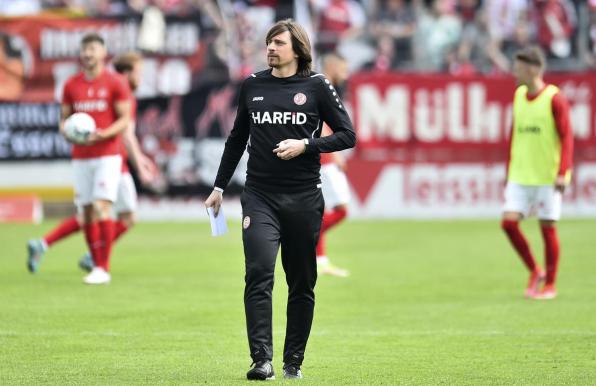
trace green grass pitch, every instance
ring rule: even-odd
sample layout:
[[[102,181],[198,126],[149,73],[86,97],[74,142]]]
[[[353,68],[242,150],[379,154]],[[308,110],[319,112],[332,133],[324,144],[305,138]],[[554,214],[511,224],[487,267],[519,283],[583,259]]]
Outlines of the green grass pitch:
[[[488,221],[348,221],[329,234],[328,247],[333,262],[352,271],[350,278],[319,277],[315,319],[303,369],[305,379],[298,383],[317,385],[564,385],[596,384],[596,225],[590,220],[563,220],[559,227],[562,246],[558,299],[539,303],[522,298],[527,275],[499,228],[499,221]],[[84,247],[81,235],[65,240],[47,253],[39,274],[30,276],[25,267],[25,244],[28,237],[42,234],[56,223],[47,222],[40,226],[0,224],[0,384],[110,385],[207,384],[221,385],[243,383],[249,363],[243,312],[243,260],[239,223],[233,223],[229,235],[212,239],[206,223],[143,223],[124,237],[114,250],[111,285],[100,287],[83,286],[76,262]],[[281,356],[285,324],[286,285],[279,261],[274,296],[274,330],[276,383],[289,384],[281,379]],[[535,253],[542,263],[542,243],[536,221],[529,221],[523,225]]]

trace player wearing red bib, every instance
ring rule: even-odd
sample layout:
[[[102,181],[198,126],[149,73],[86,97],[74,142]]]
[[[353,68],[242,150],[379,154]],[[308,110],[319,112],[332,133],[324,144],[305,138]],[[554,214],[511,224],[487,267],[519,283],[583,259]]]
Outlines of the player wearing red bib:
[[[526,290],[526,296],[535,299],[551,299],[556,297],[555,283],[560,252],[558,237],[555,224],[560,219],[562,194],[570,181],[573,153],[573,136],[569,118],[569,109],[566,99],[556,86],[547,84],[543,80],[545,65],[544,55],[538,47],[529,47],[517,52],[514,67],[514,74],[519,84],[514,96],[513,109],[513,120],[509,158],[507,165],[507,182],[502,222],[502,227],[514,248],[530,272],[530,276]],[[546,275],[535,260],[527,241],[519,227],[519,221],[535,213],[539,219],[545,249]],[[539,287],[544,280],[544,287]]]

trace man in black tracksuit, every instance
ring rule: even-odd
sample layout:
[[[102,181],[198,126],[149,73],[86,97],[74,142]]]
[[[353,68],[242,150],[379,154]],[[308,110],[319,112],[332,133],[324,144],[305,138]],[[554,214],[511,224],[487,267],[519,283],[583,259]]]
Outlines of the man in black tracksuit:
[[[272,364],[272,292],[276,257],[281,244],[282,262],[289,290],[287,309],[287,325],[284,349],[284,377],[289,378],[302,378],[300,368],[312,324],[314,305],[314,288],[317,276],[315,247],[317,243],[324,206],[320,185],[320,153],[338,151],[355,146],[355,135],[350,119],[334,88],[324,76],[310,71],[311,57],[308,37],[302,28],[290,19],[276,23],[267,36],[268,62],[271,69],[253,74],[241,86],[238,109],[233,129],[227,140],[215,183],[215,188],[204,205],[218,211],[222,201],[222,195],[247,145],[249,156],[246,183],[241,199],[243,214],[243,239],[246,269],[244,298],[250,353],[255,365],[247,374],[247,379],[272,379],[274,375]],[[335,132],[330,136],[320,138],[323,121]]]

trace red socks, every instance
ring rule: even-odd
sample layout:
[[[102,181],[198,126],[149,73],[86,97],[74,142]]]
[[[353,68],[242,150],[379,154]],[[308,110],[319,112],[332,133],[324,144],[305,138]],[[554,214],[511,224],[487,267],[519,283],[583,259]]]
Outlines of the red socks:
[[[71,217],[66,219],[46,234],[43,238],[47,245],[50,246],[61,239],[65,238],[71,234],[80,230],[81,227],[75,215]]]
[[[560,251],[560,246],[556,228],[554,225],[549,226],[541,225],[541,229],[545,247],[546,276],[546,285],[552,285],[555,283],[558,266]]]
[[[325,240],[325,236],[324,232],[321,232],[319,238],[316,248],[316,255],[317,257],[322,256],[326,256]]]
[[[121,236],[128,230],[128,226],[123,222],[119,220],[114,223],[114,236],[113,241],[115,241]]]
[[[503,229],[507,235],[512,245],[519,255],[526,266],[531,272],[536,270],[536,265],[535,260],[530,249],[526,239],[520,229],[518,221],[507,220],[503,220],[501,225]]]
[[[347,210],[344,208],[336,208],[332,210],[325,212],[323,216],[319,239],[317,244],[316,251],[317,256],[326,256],[325,241],[325,232],[342,221],[347,215]]]
[[[343,208],[339,209],[334,209],[330,211],[325,212],[323,216],[321,228],[321,234],[327,230],[343,220],[347,214],[347,210]]]
[[[83,227],[86,241],[94,262],[98,266],[103,268],[107,271],[109,267],[109,259],[113,242],[125,233],[128,229],[127,225],[121,221],[114,222],[110,219],[88,224]],[[82,228],[75,215],[65,220],[53,229],[47,234],[43,238],[48,247]]]
[[[100,266],[102,259],[100,248],[101,241],[100,240],[100,231],[98,223],[95,222],[90,224],[85,224],[84,227],[85,236],[89,250],[92,256],[94,262],[96,266]]]
[[[100,248],[100,261],[95,263],[96,265],[103,268],[107,271],[109,270],[109,260],[111,252],[112,245],[114,240],[115,230],[114,222],[111,218],[106,220],[102,220],[97,223],[99,228],[100,239],[101,243]]]

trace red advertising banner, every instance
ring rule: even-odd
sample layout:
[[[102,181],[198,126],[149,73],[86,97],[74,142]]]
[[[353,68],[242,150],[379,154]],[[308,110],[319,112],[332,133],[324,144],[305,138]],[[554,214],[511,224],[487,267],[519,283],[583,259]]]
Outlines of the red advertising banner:
[[[139,50],[138,43],[143,30],[140,19],[106,19],[72,18],[42,16],[35,17],[0,19],[0,101],[39,102],[50,102],[58,99],[62,85],[66,79],[78,70],[78,57],[81,38],[88,32],[97,32],[104,38],[110,55]],[[163,49],[146,55],[142,86],[138,93],[142,97],[150,97],[160,95],[180,95],[189,92],[192,82],[192,74],[198,71],[203,64],[204,45],[200,43],[205,34],[196,18],[166,20]]]
[[[354,122],[358,136],[358,158],[410,163],[426,162],[496,162],[505,160],[511,121],[511,104],[515,87],[514,80],[509,77],[476,77],[462,78],[445,75],[393,74],[376,74],[362,73],[352,77],[350,84]],[[547,76],[547,81],[560,87],[570,103],[572,125],[575,136],[576,160],[596,160],[596,72]]]

